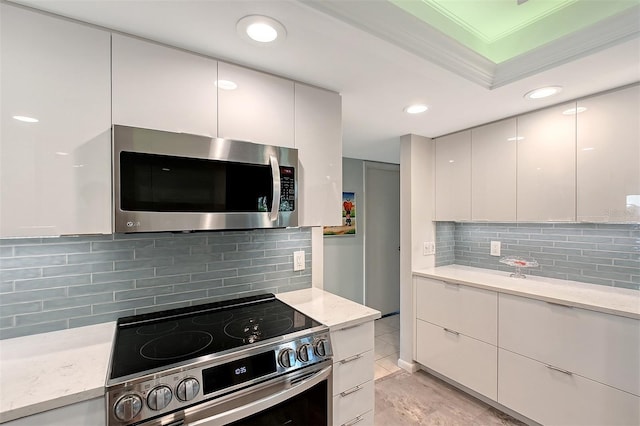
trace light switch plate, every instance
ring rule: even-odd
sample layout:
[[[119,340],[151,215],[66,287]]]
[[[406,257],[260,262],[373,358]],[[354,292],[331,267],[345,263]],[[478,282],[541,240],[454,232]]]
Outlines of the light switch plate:
[[[293,270],[296,271],[300,271],[305,269],[305,252],[303,251],[295,251],[293,254]]]
[[[434,255],[435,253],[435,242],[423,242],[423,255],[425,256],[430,255]]]

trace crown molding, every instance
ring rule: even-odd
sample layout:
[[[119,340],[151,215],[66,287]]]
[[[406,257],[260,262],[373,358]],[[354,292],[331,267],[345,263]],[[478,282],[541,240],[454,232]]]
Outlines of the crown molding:
[[[309,0],[299,0],[300,3],[377,37],[489,90],[500,87],[637,37],[640,35],[640,4],[621,13],[605,19],[582,30],[559,39],[502,63],[496,64],[483,56],[385,0],[365,1],[367,2],[332,0],[325,1]]]

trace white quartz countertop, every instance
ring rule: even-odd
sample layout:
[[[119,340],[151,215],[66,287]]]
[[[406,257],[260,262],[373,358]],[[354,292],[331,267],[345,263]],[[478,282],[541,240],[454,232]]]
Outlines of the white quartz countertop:
[[[376,319],[381,317],[381,312],[317,288],[310,288],[278,294],[277,293],[276,297],[319,322],[329,326],[330,330],[336,330]]]
[[[501,271],[457,265],[449,265],[440,267],[422,269],[413,271],[414,275],[482,288],[510,294],[524,296],[550,302],[633,318],[640,319],[640,292],[635,290],[598,285],[529,275],[524,279],[510,277],[510,273]]]
[[[100,324],[4,340],[0,340],[0,423],[86,400],[103,396],[112,342],[115,330],[115,322]]]
[[[4,340],[0,340],[0,423],[31,415],[98,397],[104,397],[107,372],[116,323],[110,322],[101,324]],[[281,300],[332,329],[342,328],[375,319],[382,315],[378,311],[316,288],[311,288],[275,295]]]

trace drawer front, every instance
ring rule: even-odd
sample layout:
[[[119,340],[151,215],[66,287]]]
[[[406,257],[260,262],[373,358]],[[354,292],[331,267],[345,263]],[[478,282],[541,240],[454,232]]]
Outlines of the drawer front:
[[[333,331],[331,333],[331,342],[333,350],[333,361],[336,362],[373,349],[374,347],[374,325],[373,320],[365,323],[355,326]]]
[[[585,378],[575,374],[571,375],[552,369],[541,363],[505,350],[499,349],[498,384],[498,402],[529,418],[542,424],[555,425],[625,425],[640,425],[640,398],[633,395]]]
[[[457,382],[495,401],[497,397],[496,381],[497,369],[497,347],[488,344],[461,334],[457,335],[443,328],[417,319],[416,354],[416,360],[421,364],[448,377]]]
[[[416,278],[416,310],[417,318],[444,327],[452,329],[466,335],[493,345],[497,345],[497,292],[461,285],[423,278]]]
[[[373,411],[374,405],[374,382],[370,381],[355,387],[347,390],[333,397],[333,425],[342,425],[353,420],[369,411]]]
[[[358,354],[335,363],[333,366],[333,394],[335,395],[352,388],[363,383],[374,379],[374,351],[370,350],[362,354]]]
[[[594,380],[640,396],[640,321],[634,319],[601,313],[587,310],[556,305],[537,300],[503,294],[499,296],[499,346],[510,351],[565,369]]]

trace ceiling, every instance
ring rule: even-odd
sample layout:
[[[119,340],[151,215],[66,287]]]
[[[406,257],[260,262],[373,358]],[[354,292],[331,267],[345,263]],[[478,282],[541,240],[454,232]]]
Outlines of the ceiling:
[[[13,2],[163,43],[339,92],[343,101],[343,157],[399,163],[399,137],[406,134],[434,137],[640,81],[640,0],[528,0],[519,5],[517,0],[174,0],[17,0]],[[267,15],[281,22],[287,29],[287,40],[272,46],[258,46],[239,37],[236,30],[237,21],[250,14]],[[522,98],[527,91],[546,85],[564,86],[560,94],[547,99],[529,100]],[[423,114],[407,115],[403,108],[412,103],[426,103],[430,109]]]

